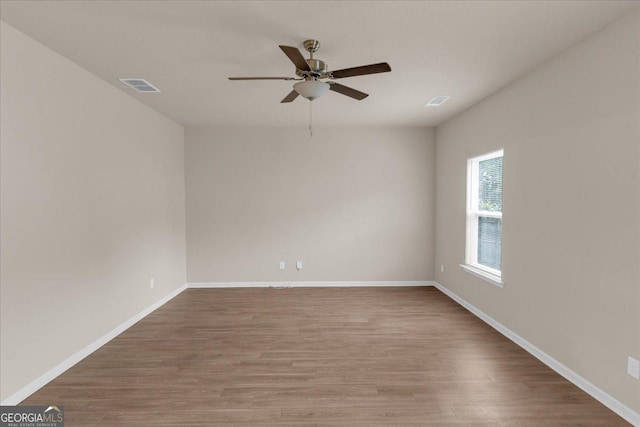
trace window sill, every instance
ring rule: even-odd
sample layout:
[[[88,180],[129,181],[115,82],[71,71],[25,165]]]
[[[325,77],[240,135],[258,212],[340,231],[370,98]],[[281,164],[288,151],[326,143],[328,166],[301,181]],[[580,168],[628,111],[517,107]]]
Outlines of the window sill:
[[[496,275],[482,270],[478,268],[471,265],[465,264],[461,264],[460,266],[465,271],[490,283],[498,287],[502,288],[504,287],[504,283],[500,277]]]

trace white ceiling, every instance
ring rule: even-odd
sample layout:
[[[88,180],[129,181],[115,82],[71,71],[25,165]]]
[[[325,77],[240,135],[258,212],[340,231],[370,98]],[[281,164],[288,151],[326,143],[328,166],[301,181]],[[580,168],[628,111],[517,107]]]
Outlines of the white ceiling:
[[[567,48],[579,42],[640,5],[637,1],[376,1],[319,1],[305,2],[271,1],[232,2],[182,1],[1,1],[0,19],[36,39],[149,106],[186,126],[304,126],[308,121],[309,101],[299,98],[291,104],[279,104],[294,81],[227,81],[227,76],[293,76],[294,67],[277,46],[282,44],[300,47],[303,40],[316,37],[322,44],[316,55],[334,69],[387,61],[394,70],[390,73],[340,79],[341,83],[371,94],[362,102],[331,92],[313,102],[314,126],[434,126],[458,113]],[[159,94],[136,94],[117,79],[143,77],[163,91]],[[452,98],[439,109],[423,105],[436,95],[448,95]]]

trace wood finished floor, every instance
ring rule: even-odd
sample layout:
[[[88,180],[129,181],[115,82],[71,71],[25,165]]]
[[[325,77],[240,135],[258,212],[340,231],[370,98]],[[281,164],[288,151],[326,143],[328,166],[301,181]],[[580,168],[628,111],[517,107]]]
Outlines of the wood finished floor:
[[[64,405],[66,426],[214,426],[221,425],[282,426],[608,426],[629,426],[624,420],[567,381],[434,288],[302,288],[275,290],[275,289],[189,289],[60,376],[21,404]]]

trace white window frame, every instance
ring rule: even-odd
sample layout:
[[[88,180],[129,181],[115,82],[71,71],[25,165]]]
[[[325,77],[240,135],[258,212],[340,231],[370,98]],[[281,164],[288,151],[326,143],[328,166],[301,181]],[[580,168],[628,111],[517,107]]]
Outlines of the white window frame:
[[[479,264],[477,260],[478,236],[478,225],[480,217],[494,218],[498,218],[502,219],[502,212],[483,211],[479,209],[478,197],[479,191],[479,162],[498,157],[504,157],[504,149],[500,149],[486,154],[468,159],[467,164],[467,192],[466,225],[466,237],[465,264],[461,265],[464,270],[485,280],[499,287],[503,287],[502,275],[502,271],[494,269],[484,265]]]

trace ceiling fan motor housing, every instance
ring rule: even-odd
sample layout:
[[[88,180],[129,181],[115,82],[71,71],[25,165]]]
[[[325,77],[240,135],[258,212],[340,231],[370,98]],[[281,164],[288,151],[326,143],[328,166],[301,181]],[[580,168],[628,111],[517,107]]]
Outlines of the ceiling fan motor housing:
[[[301,77],[305,77],[309,76],[317,78],[327,78],[327,65],[324,61],[317,59],[305,59],[312,71],[296,70],[296,74]]]

